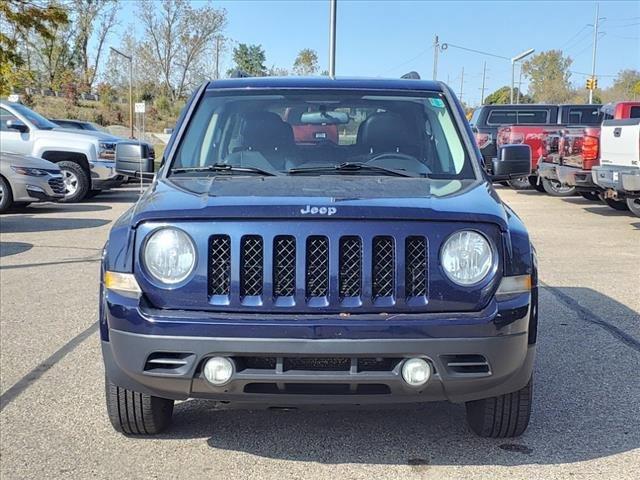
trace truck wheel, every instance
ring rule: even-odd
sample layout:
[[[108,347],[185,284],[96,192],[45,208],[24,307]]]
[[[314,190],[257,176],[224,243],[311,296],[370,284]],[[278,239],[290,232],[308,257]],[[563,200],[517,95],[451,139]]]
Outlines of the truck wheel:
[[[112,425],[116,431],[129,435],[152,435],[162,432],[170,425],[174,404],[173,400],[156,397],[133,391],[114,385],[109,379],[105,377],[107,412]]]
[[[640,198],[628,198],[626,201],[629,209],[635,216],[640,217]]]
[[[521,178],[517,178],[510,180],[507,182],[510,187],[516,190],[527,190],[531,188],[531,185],[529,181],[529,177],[519,177]]]
[[[478,435],[482,437],[500,438],[520,436],[526,429],[529,423],[532,403],[532,378],[524,388],[515,392],[485,399],[466,402],[467,421],[471,429]]]
[[[579,192],[580,195],[584,198],[591,201],[595,201],[599,202],[600,201],[600,197],[598,193],[594,192]]]
[[[610,198],[603,198],[604,202],[610,207],[618,211],[628,211],[629,209],[627,202],[624,200],[617,200]]]
[[[13,203],[13,197],[11,188],[7,181],[2,177],[0,177],[0,213],[3,213],[7,211],[12,207]]]
[[[85,198],[90,188],[91,181],[88,175],[82,167],[78,163],[70,161],[62,161],[57,163],[61,171],[66,189],[65,197],[60,202],[69,203],[78,202]]]
[[[545,193],[544,186],[540,183],[539,185],[537,175],[532,175],[528,177],[528,180],[531,186],[536,190],[541,193]]]
[[[575,195],[576,191],[575,187],[568,186],[562,185],[559,181],[542,178],[542,184],[545,192],[550,195],[556,197],[567,197]]]

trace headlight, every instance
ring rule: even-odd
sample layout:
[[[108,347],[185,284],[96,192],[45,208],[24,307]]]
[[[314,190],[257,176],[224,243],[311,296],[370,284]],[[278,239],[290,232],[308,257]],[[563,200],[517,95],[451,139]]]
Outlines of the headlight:
[[[144,247],[143,256],[144,265],[148,273],[159,282],[170,285],[176,284],[187,278],[193,271],[196,261],[196,253],[194,244],[190,237],[183,231],[175,228],[167,227],[158,230],[151,234]]]
[[[443,269],[450,280],[459,285],[466,286],[477,284],[487,276],[491,269],[493,264],[493,255],[491,247],[486,238],[478,232],[466,230],[462,230],[450,236],[441,248],[440,258]]]
[[[49,173],[45,170],[34,168],[23,167],[15,166],[10,167],[17,173],[22,175],[33,176],[44,176],[48,174]]]
[[[99,144],[98,157],[102,159],[111,160],[115,160],[115,156],[116,144],[111,142],[100,142]]]

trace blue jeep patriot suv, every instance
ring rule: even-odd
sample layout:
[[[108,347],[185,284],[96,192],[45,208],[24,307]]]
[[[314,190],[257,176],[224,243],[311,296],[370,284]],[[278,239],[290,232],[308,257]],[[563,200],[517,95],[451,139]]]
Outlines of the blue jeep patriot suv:
[[[465,403],[470,428],[480,436],[503,437],[520,435],[529,423],[537,323],[537,278],[535,253],[523,223],[493,190],[492,181],[522,176],[529,173],[530,153],[527,145],[506,145],[499,151],[489,177],[460,103],[445,84],[420,80],[336,79],[320,78],[246,78],[215,81],[202,85],[192,96],[181,114],[154,181],[134,206],[113,225],[102,259],[100,322],[108,414],[115,429],[129,435],[155,434],[169,426],[175,400],[201,398],[248,407],[357,404],[387,404],[438,401]]]

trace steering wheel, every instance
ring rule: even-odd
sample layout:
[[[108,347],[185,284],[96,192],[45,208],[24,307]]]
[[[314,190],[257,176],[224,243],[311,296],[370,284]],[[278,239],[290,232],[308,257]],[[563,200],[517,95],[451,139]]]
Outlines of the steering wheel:
[[[375,155],[365,163],[373,165],[383,166],[387,168],[392,168],[398,170],[403,170],[421,173],[430,173],[430,169],[425,164],[421,162],[415,157],[411,155],[398,152],[386,152]]]

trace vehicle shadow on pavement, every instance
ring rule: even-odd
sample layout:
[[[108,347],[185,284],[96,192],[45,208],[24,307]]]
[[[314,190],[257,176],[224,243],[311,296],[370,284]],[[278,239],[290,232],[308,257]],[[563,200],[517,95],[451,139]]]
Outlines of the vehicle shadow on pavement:
[[[13,211],[12,213],[28,213],[33,214],[56,213],[71,213],[84,212],[105,211],[113,209],[110,205],[90,204],[86,204],[78,203],[74,204],[60,203],[47,203],[43,204],[38,204],[32,205],[19,209]]]
[[[0,242],[0,258],[8,256],[15,255],[25,252],[33,248],[33,244],[24,242]]]
[[[475,436],[466,425],[464,407],[443,402],[399,408],[363,408],[296,410],[221,410],[212,402],[193,400],[176,404],[173,427],[160,439],[203,438],[211,448],[247,453],[261,457],[332,464],[352,463],[424,465],[490,465],[561,464],[600,458],[640,448],[640,381],[637,368],[640,363],[640,339],[623,328],[639,319],[638,313],[618,302],[591,289],[579,288],[544,287],[541,292],[538,350],[534,387],[534,408],[530,427],[523,436],[513,439],[485,439]]]
[[[111,220],[99,219],[67,218],[62,218],[40,217],[29,214],[27,215],[18,215],[3,217],[1,223],[1,230],[3,234],[14,233],[26,233],[80,229],[101,227],[112,222]]]

